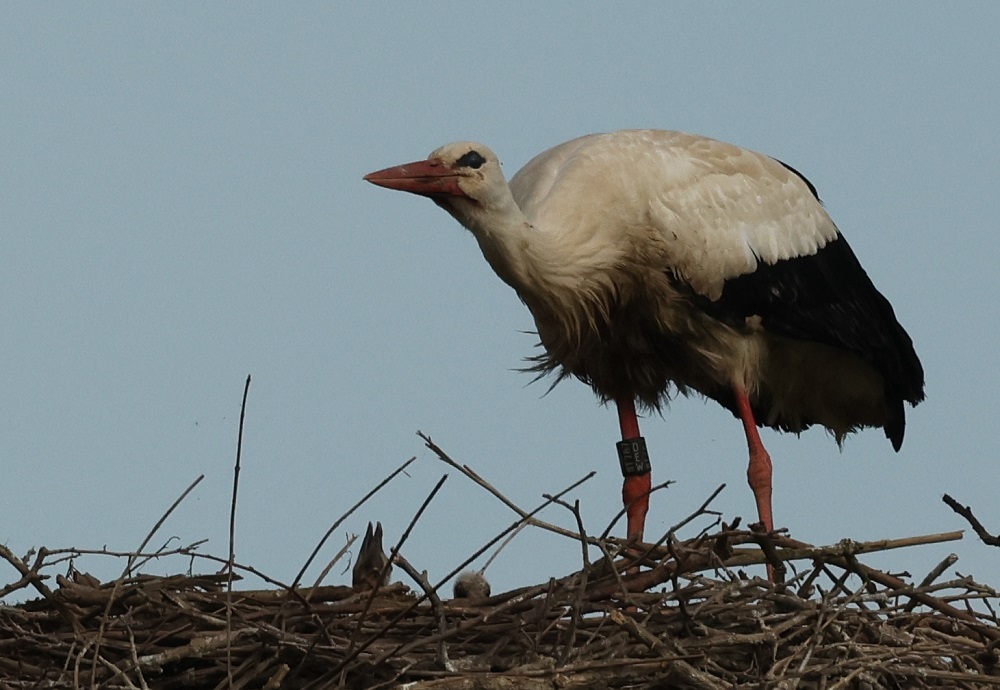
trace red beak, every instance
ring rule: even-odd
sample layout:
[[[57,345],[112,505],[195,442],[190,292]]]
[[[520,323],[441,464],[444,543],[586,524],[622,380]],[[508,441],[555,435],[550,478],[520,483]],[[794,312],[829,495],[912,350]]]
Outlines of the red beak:
[[[458,185],[458,175],[438,159],[430,159],[405,164],[370,173],[362,179],[378,186],[431,197],[443,195],[466,196]]]

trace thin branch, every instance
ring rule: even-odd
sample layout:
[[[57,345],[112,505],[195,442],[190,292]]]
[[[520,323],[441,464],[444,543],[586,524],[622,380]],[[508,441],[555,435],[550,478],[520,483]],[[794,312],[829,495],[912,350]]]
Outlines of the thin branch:
[[[312,591],[318,588],[334,566],[350,549],[357,539],[357,535],[350,535],[346,540],[344,545],[334,556],[320,572],[315,581],[312,587],[304,592],[304,600],[307,601],[310,599]]]
[[[1000,535],[995,536],[988,532],[975,516],[969,506],[965,506],[959,503],[948,494],[944,494],[942,500],[957,513],[968,521],[970,525],[983,542],[987,545],[1000,547]]]
[[[238,435],[231,501],[231,507],[229,523],[229,555],[227,569],[226,629],[231,636],[232,628],[232,599],[233,565],[235,558],[235,529],[238,491],[245,418],[249,388],[251,381],[251,377],[248,373],[245,383],[241,406],[238,430]],[[232,659],[232,648],[231,641],[227,646],[227,671],[228,687],[233,688]]]
[[[924,578],[918,586],[918,589],[928,588],[936,579],[942,575],[945,570],[953,566],[958,560],[958,555],[951,553],[939,562]],[[903,611],[911,611],[916,608],[917,604],[916,600],[912,600],[904,607]]]
[[[481,573],[485,573],[487,569],[500,554],[517,536],[521,532],[528,527],[528,523],[523,523],[515,530],[501,543],[490,557],[486,561],[480,570]]]
[[[201,474],[193,481],[171,505],[149,532],[136,550],[130,555],[128,563],[122,575],[124,577],[131,575],[131,571],[138,554],[143,551],[163,524],[176,509],[186,498],[200,482],[204,479],[205,475]]]
[[[473,470],[466,465],[462,465],[454,460],[444,451],[432,441],[430,437],[419,430],[417,434],[425,443],[426,447],[435,453],[439,459],[457,470],[498,499],[502,503],[522,518],[525,524],[541,528],[546,530],[575,540],[579,536],[570,530],[543,521],[533,517],[529,518],[527,513]]]
[[[587,534],[583,522],[578,499],[571,505],[561,500],[553,499],[557,503],[566,507],[574,515],[578,529],[578,533],[581,549],[583,566],[577,586],[577,595],[573,600],[572,611],[566,638],[566,642],[556,664],[557,668],[565,665],[576,644],[577,630],[582,609],[583,597],[587,585],[590,568]]]
[[[430,602],[432,614],[436,620],[438,632],[441,636],[438,645],[438,654],[437,663],[443,668],[451,671],[447,650],[447,644],[444,638],[448,630],[447,623],[444,612],[444,607],[436,590],[428,581],[426,571],[420,572],[400,554],[396,553],[394,562],[418,584]]]

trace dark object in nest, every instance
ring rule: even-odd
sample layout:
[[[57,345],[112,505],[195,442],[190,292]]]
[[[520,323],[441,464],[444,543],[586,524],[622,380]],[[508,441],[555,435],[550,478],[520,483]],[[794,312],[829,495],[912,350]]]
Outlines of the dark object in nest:
[[[374,528],[370,521],[352,570],[352,580],[353,588],[357,591],[362,591],[375,589],[388,583],[392,569],[388,558],[383,549],[383,529],[380,521]]]

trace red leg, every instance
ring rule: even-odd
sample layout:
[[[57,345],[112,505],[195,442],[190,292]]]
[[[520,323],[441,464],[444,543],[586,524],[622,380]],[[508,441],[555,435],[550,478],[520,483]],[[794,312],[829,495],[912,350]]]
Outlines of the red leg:
[[[623,487],[623,502],[626,508],[627,522],[627,538],[635,537],[642,542],[645,518],[649,507],[648,495],[651,488],[651,475],[648,471],[643,474],[625,476]],[[616,399],[623,442],[641,438],[634,402],[631,398],[620,398]]]
[[[748,483],[753,491],[757,506],[759,518],[768,532],[774,529],[771,503],[772,489],[772,463],[768,453],[762,444],[747,394],[740,387],[734,386],[737,405],[748,443],[749,451]]]
[[[760,521],[768,532],[774,531],[771,500],[772,496],[772,465],[770,457],[761,441],[747,394],[741,387],[734,386],[737,405],[748,443],[749,451],[748,482],[754,494]],[[767,576],[770,581],[775,582],[774,566],[767,564]]]

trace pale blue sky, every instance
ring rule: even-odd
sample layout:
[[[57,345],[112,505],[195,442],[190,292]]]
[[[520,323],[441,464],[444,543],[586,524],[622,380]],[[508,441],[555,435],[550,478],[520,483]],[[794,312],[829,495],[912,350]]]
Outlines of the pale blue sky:
[[[848,439],[843,451],[820,429],[795,437],[763,433],[775,462],[775,521],[806,542],[903,537],[965,527],[938,499],[949,491],[999,531],[996,422],[1000,277],[996,274],[1000,165],[1000,3],[864,3],[802,4],[366,3],[4,4],[0,35],[0,222],[5,258],[0,274],[0,541],[21,553],[31,545],[134,548],[169,504],[201,472],[207,478],[160,532],[224,556],[242,381],[252,374],[237,531],[237,558],[289,581],[325,530],[351,503],[412,454],[419,460],[342,529],[320,558],[323,562],[369,519],[380,519],[393,542],[445,467],[421,446],[419,428],[526,508],[593,469],[599,476],[577,492],[589,530],[600,531],[620,504],[616,416],[578,382],[565,383],[552,392],[515,371],[534,344],[528,312],[483,261],[471,236],[427,200],[377,189],[360,180],[365,172],[422,157],[444,142],[479,139],[498,152],[509,176],[542,149],[583,133],[631,127],[681,128],[778,156],[810,178],[848,240],[913,337],[927,373],[927,402],[909,414],[906,441],[898,456],[878,430]],[[727,516],[754,517],[741,425],[713,403],[679,398],[664,416],[643,421],[657,480],[678,482],[654,498],[647,531],[656,535],[696,507],[721,482],[730,485],[713,505]],[[439,577],[514,519],[510,513],[454,472],[405,548],[409,561]],[[490,569],[497,590],[534,582],[578,567],[580,550],[568,540],[529,530]],[[967,537],[964,542],[910,550],[868,562],[920,574],[952,550],[961,556],[957,569],[991,580],[1000,556]],[[107,579],[122,564],[91,560],[80,565]],[[572,526],[566,511],[548,509],[545,518]]]

